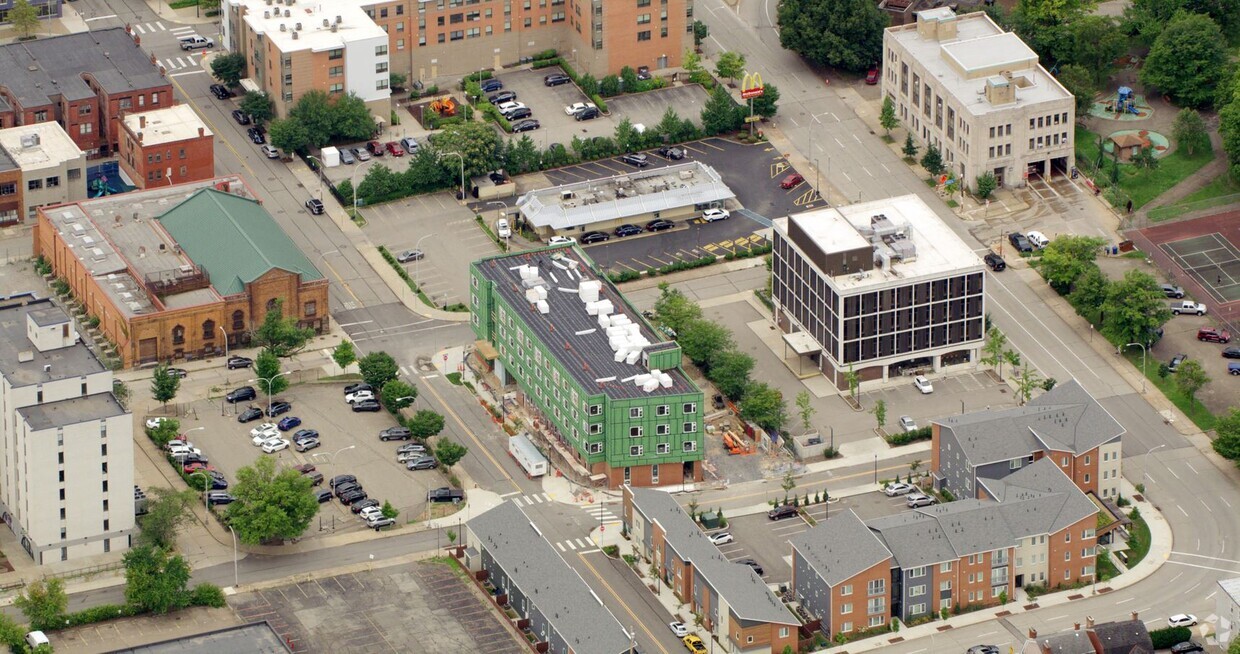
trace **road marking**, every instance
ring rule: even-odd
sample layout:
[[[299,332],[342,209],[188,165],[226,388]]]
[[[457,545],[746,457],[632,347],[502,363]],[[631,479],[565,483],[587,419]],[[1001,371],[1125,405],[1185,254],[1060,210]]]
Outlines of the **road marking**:
[[[431,393],[441,406],[446,414],[451,417],[462,431],[471,439],[478,449],[513,487],[520,491],[521,487],[517,483],[493,456],[489,448],[484,447],[481,441],[473,431],[465,424],[457,413],[446,402],[436,389],[434,384],[426,384],[426,390]]]
[[[109,15],[89,18],[85,19],[84,22],[89,22],[113,18],[117,18],[117,14],[113,14]]]
[[[569,540],[570,541],[566,541],[567,546],[572,550],[576,551],[578,549],[576,544],[573,541]]]
[[[838,145],[840,149],[844,149],[845,145],[837,138],[832,137]]]
[[[1204,599],[1208,600],[1211,599],[1217,592],[1218,591],[1213,591]]]
[[[208,71],[202,70],[191,70],[182,72],[170,74],[169,77],[177,77],[191,75],[204,74]]]
[[[1200,582],[1194,584],[1194,585],[1187,589],[1185,589],[1184,594],[1188,594],[1200,585]]]
[[[592,553],[601,552],[601,549],[595,548],[593,549],[589,549],[578,552],[578,554],[585,555],[583,554],[588,554]]]
[[[872,177],[874,176],[868,169],[863,166],[860,168],[868,175]]]
[[[159,30],[163,31],[167,29],[162,23],[163,22],[156,22],[155,24],[158,28]]]
[[[1176,473],[1170,468],[1167,468],[1167,471],[1171,474],[1178,480],[1180,479]]]
[[[1176,507],[1178,509],[1182,512],[1185,517],[1189,517],[1189,515],[1181,506],[1177,504]]]
[[[1133,597],[1130,597],[1125,599],[1117,601],[1116,604],[1120,604],[1135,600],[1137,598]]]
[[[1172,560],[1168,560],[1167,563],[1208,570],[1223,572],[1231,574],[1238,572],[1234,569],[1230,569],[1207,566],[1200,565]]]
[[[428,380],[437,378],[440,376],[437,374],[433,374],[431,375],[427,375],[423,377],[424,380]]]
[[[1199,474],[1197,470],[1187,461],[1184,461],[1185,465],[1191,470],[1192,470],[1194,474]]]
[[[1180,578],[1183,574],[1183,572],[1176,574],[1171,581],[1173,583]]]
[[[175,34],[193,33],[195,29],[193,26],[187,26],[185,27],[176,28],[169,30],[169,31]]]
[[[770,164],[770,177],[775,178],[789,168],[789,164],[784,161],[777,161]]]
[[[502,500],[503,499],[516,495],[520,495],[522,491],[514,491],[509,493],[503,494],[499,496]]]
[[[566,552],[567,550],[563,543],[562,542],[560,543],[556,543],[557,546],[561,552]]]
[[[1220,496],[1220,500],[1229,508],[1231,508],[1230,504],[1225,498]]]
[[[140,35],[146,34],[145,33],[140,24],[133,24],[131,27],[133,31],[137,32]]]
[[[1171,554],[1175,554],[1218,561],[1222,561],[1230,563],[1240,564],[1240,560],[1235,560],[1209,556],[1176,551],[1172,551]]]
[[[792,122],[793,122],[796,127],[799,127],[799,123],[793,118],[790,116],[788,116],[788,119]]]
[[[879,163],[880,167],[882,167],[885,172],[890,173],[891,171],[884,165],[886,164]]]
[[[1199,500],[1203,505],[1206,509],[1208,511],[1212,513],[1213,511],[1210,507],[1209,505],[1199,498]]]
[[[150,23],[146,23],[145,26],[146,30],[153,33],[153,32],[157,31],[155,27]]]
[[[341,328],[360,325],[373,323],[373,320],[367,320],[365,321],[361,321],[350,323],[340,324],[336,325]]]

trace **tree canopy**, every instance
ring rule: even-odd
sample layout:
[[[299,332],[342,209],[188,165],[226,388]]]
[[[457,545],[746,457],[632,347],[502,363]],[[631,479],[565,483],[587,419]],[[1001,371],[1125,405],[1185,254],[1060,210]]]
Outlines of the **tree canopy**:
[[[26,0],[15,0],[7,15],[8,22],[18,31],[21,33],[23,38],[29,38],[31,34],[38,29],[39,23],[38,10]]]
[[[219,55],[213,58],[210,64],[213,76],[226,86],[236,86],[245,73],[246,61],[244,54],[234,52]]]
[[[192,516],[192,509],[196,502],[196,493],[191,490],[174,490],[166,487],[154,486],[147,490],[147,513],[139,518],[141,529],[137,537],[138,545],[148,545],[170,549],[176,546],[176,533]]]
[[[1209,151],[1211,147],[1208,130],[1202,118],[1196,110],[1189,108],[1184,108],[1177,115],[1173,125],[1172,132],[1178,147],[1184,148],[1191,157],[1196,151]]]
[[[355,347],[351,341],[343,340],[333,349],[332,355],[333,361],[342,369],[346,369],[357,360]]]
[[[281,364],[279,359],[270,349],[264,348],[255,359],[255,377],[260,380],[259,391],[271,396],[275,396],[287,389],[289,385],[287,376],[281,374]]]
[[[705,371],[709,371],[714,356],[718,353],[731,349],[733,345],[732,335],[725,325],[705,319],[697,319],[686,324],[678,333],[677,340],[686,356]]]
[[[377,389],[381,389],[390,381],[396,379],[399,373],[399,368],[392,356],[383,351],[375,351],[358,360],[359,370],[365,382]]]
[[[807,59],[813,64],[857,72],[865,71],[881,59],[883,31],[888,23],[887,17],[872,0],[842,0],[831,2],[816,0],[782,0],[778,6],[777,18],[781,45]]]
[[[1141,83],[1158,89],[1171,96],[1180,104],[1191,107],[1207,106],[1213,99],[1216,87],[1222,80],[1227,57],[1226,42],[1218,25],[1207,16],[1199,14],[1178,13],[1155,40],[1140,74]]]
[[[299,328],[294,317],[285,318],[283,314],[283,299],[276,299],[264,317],[263,321],[253,334],[256,345],[266,348],[278,357],[287,357],[303,349],[308,341],[314,336],[314,330],[310,328]]]
[[[274,120],[268,127],[267,137],[271,145],[287,153],[292,153],[306,149],[311,141],[310,133],[300,121],[294,118],[287,118]]]
[[[14,598],[13,603],[26,617],[32,630],[51,630],[61,627],[68,605],[68,599],[62,579],[53,577],[46,579],[37,579],[27,584],[24,591]]]
[[[446,437],[439,440],[436,445],[434,450],[434,454],[439,463],[445,467],[451,467],[464,458],[468,450],[466,446],[457,443]]]
[[[460,161],[454,156],[447,153],[454,152],[463,157],[465,178],[484,174],[497,168],[496,162],[500,159],[502,141],[496,131],[489,123],[479,122],[468,123],[448,125],[435,139],[435,149],[441,154],[440,162],[446,171],[451,172],[451,179],[458,179],[460,170]]]
[[[1216,437],[1212,443],[1213,447],[1218,454],[1230,460],[1236,461],[1240,466],[1240,409],[1234,407],[1229,409],[1227,415],[1218,419],[1215,425]],[[1239,638],[1236,642],[1240,642]]]
[[[139,611],[161,614],[187,606],[190,598],[187,589],[191,571],[187,562],[180,555],[170,555],[168,551],[162,548],[146,545],[130,549],[124,556],[126,585],[125,596],[128,604]]]
[[[712,364],[710,369],[709,378],[723,395],[734,401],[741,399],[749,382],[749,376],[755,364],[754,357],[730,348],[711,357]]]
[[[417,397],[419,391],[413,386],[398,379],[393,379],[382,385],[380,393],[380,399],[383,406],[390,412],[399,415],[399,411],[411,405]]]
[[[290,111],[289,116],[299,122],[305,129],[313,146],[321,147],[327,144],[331,139],[334,122],[330,99],[326,92],[319,90],[312,90],[303,94],[294,105]]]
[[[311,491],[311,480],[291,467],[276,471],[274,457],[261,455],[253,465],[240,468],[236,474],[237,480],[232,489],[236,501],[228,505],[226,517],[242,542],[249,544],[258,544],[277,539],[289,539],[301,536],[318,510],[318,503]]]
[[[779,429],[787,420],[787,412],[785,403],[781,393],[776,389],[763,382],[751,382],[740,404],[740,414],[743,419],[754,422],[764,429],[769,430]]]
[[[1039,270],[1050,285],[1061,294],[1069,293],[1077,279],[1083,274],[1094,261],[1104,242],[1101,238],[1075,235],[1061,235],[1054,238],[1043,251]]]
[[[1107,289],[1107,294],[1102,306],[1104,318],[1102,332],[1113,343],[1120,345],[1131,343],[1148,343],[1151,333],[1172,317],[1159,284],[1151,275],[1138,270],[1129,270],[1121,281],[1111,283]]]
[[[169,368],[167,364],[162,364],[154,369],[151,384],[151,394],[153,399],[166,406],[168,402],[175,398],[180,386],[181,381],[180,377],[174,375],[169,372]]]
[[[655,315],[660,323],[678,333],[690,322],[701,318],[702,314],[700,307],[686,296],[678,289],[672,288],[668,283],[664,282],[659,285],[661,294],[654,306]]]
[[[274,105],[270,96],[265,92],[254,92],[252,91],[245,94],[241,99],[238,107],[255,121],[259,123],[265,123],[271,120],[274,116]]]
[[[336,97],[331,104],[332,128],[332,138],[354,141],[366,140],[374,137],[376,129],[374,118],[363,100],[354,93],[350,92]]]
[[[712,91],[701,112],[702,129],[708,134],[718,134],[736,131],[743,125],[744,116],[741,109],[723,86],[716,86]]]
[[[441,432],[445,425],[445,421],[443,416],[433,411],[424,409],[418,411],[410,418],[406,421],[405,425],[411,430],[413,437],[419,440],[424,440]]]

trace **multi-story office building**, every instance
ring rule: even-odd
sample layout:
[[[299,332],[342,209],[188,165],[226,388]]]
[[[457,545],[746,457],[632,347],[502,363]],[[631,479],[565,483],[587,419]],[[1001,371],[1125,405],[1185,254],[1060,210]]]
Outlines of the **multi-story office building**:
[[[1071,380],[1034,399],[1024,406],[932,420],[931,472],[937,489],[947,490],[957,497],[976,497],[979,478],[999,479],[1039,459],[1050,459],[1083,491],[1113,501],[1119,497],[1123,428],[1076,380]]]
[[[167,108],[124,116],[119,150],[121,167],[140,189],[158,185],[172,185],[214,178],[213,134],[209,128],[189,105],[179,104]]]
[[[87,158],[58,122],[43,122],[0,130],[0,145],[21,171],[21,215],[26,219],[35,218],[37,208],[85,199],[87,195],[85,170]],[[0,186],[0,198],[11,194],[9,188]]]
[[[538,426],[550,435],[561,458],[598,484],[648,486],[688,484],[702,479],[704,394],[681,370],[681,348],[665,340],[593,266],[593,262],[573,245],[489,257],[471,264],[471,305],[473,330],[481,342],[478,354],[494,364],[494,372],[503,385],[515,380],[520,389],[519,400],[542,416]]]
[[[81,341],[70,317],[50,301],[26,295],[0,299],[0,415],[0,505],[5,522],[37,565],[127,549],[135,526],[132,417],[113,396],[113,375]]]
[[[958,16],[947,6],[917,12],[916,23],[888,28],[884,34],[882,94],[894,101],[897,115],[921,146],[933,145],[939,149],[946,169],[959,176],[967,187],[973,187],[978,176],[991,171],[1003,186],[1020,186],[1028,176],[1066,175],[1074,165],[1074,97],[1038,63],[1038,56],[1016,34],[1002,31],[984,11]]]
[[[249,78],[273,99],[277,114],[283,118],[306,91],[319,90],[333,96],[353,93],[363,100],[381,123],[390,120],[390,67],[388,35],[353,1],[329,0],[325,2],[299,2],[293,0],[228,0],[224,6],[224,43],[228,49],[245,55]]]
[[[776,320],[790,349],[823,373],[839,389],[847,388],[847,372],[854,370],[862,383],[932,370],[971,365],[977,361],[984,334],[984,267],[980,258],[918,197],[911,195],[805,212],[774,220],[773,295]]]
[[[117,148],[120,117],[126,113],[138,112],[173,104],[172,87],[153,60],[123,28],[112,28],[0,45],[0,128],[58,121],[78,146],[90,156],[105,156]]]

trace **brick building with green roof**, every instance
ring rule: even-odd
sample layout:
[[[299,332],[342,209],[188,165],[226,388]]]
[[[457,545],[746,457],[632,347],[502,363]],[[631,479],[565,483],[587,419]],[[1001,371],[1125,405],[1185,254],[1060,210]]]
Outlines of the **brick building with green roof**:
[[[51,264],[55,275],[65,280],[91,316],[99,318],[99,329],[115,346],[117,356],[128,366],[155,362],[195,359],[224,353],[226,338],[229,347],[248,344],[251,332],[277,304],[301,325],[323,333],[328,327],[328,281],[274,220],[240,177],[234,176],[93,199],[39,210],[33,250]]]

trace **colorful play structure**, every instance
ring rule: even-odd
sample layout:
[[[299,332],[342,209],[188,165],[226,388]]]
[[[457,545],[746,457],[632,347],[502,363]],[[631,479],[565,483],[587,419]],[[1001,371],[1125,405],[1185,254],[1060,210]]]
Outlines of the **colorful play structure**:
[[[1130,87],[1122,86],[1118,88],[1116,101],[1107,103],[1107,111],[1121,114],[1128,113],[1136,115],[1140,114],[1135,105],[1135,95],[1133,91]]]

